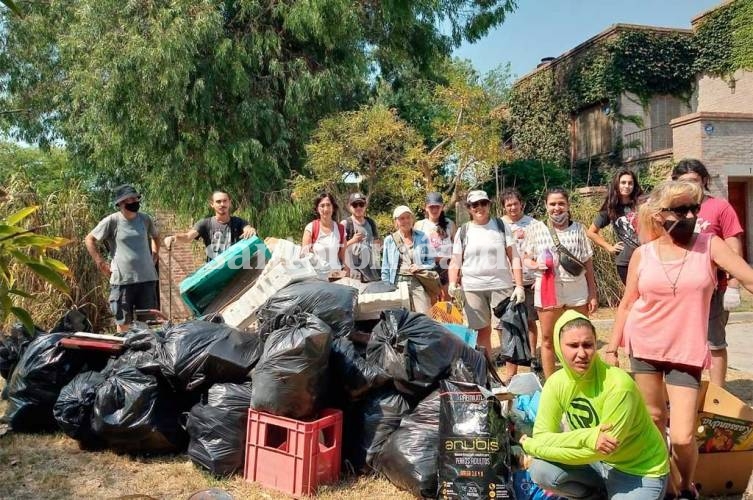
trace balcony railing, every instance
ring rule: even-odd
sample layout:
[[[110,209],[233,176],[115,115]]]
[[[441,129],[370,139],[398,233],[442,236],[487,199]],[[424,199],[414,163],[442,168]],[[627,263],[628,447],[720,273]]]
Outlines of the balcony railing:
[[[623,145],[624,157],[637,156],[641,156],[662,150],[671,149],[673,145],[672,130],[669,124],[665,124],[641,130],[625,135]]]

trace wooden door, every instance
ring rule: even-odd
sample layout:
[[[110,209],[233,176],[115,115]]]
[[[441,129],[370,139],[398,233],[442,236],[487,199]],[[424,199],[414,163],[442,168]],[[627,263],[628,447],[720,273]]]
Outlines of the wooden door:
[[[747,182],[728,182],[728,198],[736,213],[744,231],[748,232],[748,223]],[[743,234],[742,237],[743,257],[748,262],[747,234]]]

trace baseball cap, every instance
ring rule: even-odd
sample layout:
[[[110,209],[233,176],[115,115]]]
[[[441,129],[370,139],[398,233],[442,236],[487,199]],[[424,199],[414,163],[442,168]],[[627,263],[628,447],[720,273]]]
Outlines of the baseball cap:
[[[486,192],[482,190],[473,190],[468,193],[467,198],[467,202],[468,204],[484,200],[489,201],[490,200]]]
[[[406,213],[408,213],[413,214],[412,210],[408,207],[404,205],[399,205],[401,206],[396,207],[393,212],[393,219],[396,219],[402,215]]]
[[[426,198],[426,205],[430,206],[439,205],[443,205],[443,199],[441,194],[437,192],[429,192]]]
[[[131,197],[136,197],[141,199],[141,195],[136,191],[134,187],[130,185],[125,184],[119,186],[115,188],[115,193],[113,199],[113,203],[116,207],[121,201]]]
[[[365,195],[359,192],[355,192],[355,193],[350,194],[348,201],[348,205],[352,205],[355,202],[362,202],[366,203],[366,199]]]

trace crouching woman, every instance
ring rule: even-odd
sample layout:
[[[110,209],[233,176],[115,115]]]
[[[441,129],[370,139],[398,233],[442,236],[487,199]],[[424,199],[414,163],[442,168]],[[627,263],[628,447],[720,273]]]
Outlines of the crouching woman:
[[[529,470],[532,479],[541,487],[571,499],[585,499],[606,498],[624,500],[642,500],[663,499],[669,470],[668,451],[662,437],[650,416],[636,384],[627,373],[602,361],[596,351],[597,340],[594,327],[586,317],[570,309],[560,317],[555,326],[553,341],[556,354],[563,367],[549,378],[543,389],[532,437],[521,437],[522,448],[533,458]],[[567,430],[562,431],[560,423],[564,414]]]

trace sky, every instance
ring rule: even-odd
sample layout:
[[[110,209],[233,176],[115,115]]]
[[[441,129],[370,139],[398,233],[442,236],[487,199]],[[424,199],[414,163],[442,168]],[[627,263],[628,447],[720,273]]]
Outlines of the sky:
[[[702,12],[721,4],[721,0],[518,0],[518,7],[503,23],[481,40],[473,44],[465,44],[455,51],[454,56],[471,60],[475,68],[482,74],[509,61],[514,75],[522,76],[534,69],[543,57],[558,56],[614,24],[621,23],[681,28],[690,28],[691,19]]]

